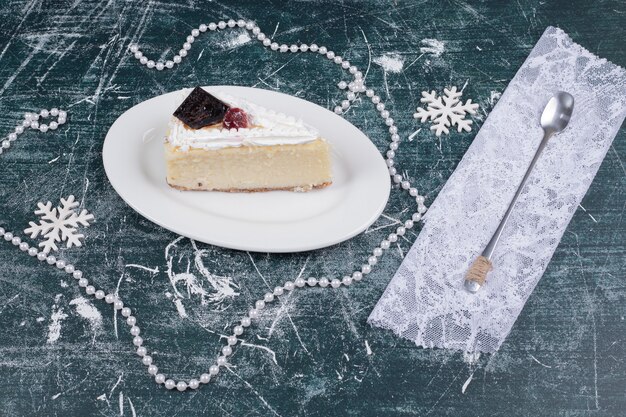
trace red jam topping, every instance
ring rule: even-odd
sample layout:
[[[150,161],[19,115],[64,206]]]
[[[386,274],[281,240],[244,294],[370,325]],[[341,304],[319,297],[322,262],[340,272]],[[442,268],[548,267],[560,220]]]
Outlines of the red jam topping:
[[[235,129],[244,128],[248,128],[248,117],[244,110],[239,108],[229,108],[224,116],[223,121],[223,126],[228,129],[235,128]]]

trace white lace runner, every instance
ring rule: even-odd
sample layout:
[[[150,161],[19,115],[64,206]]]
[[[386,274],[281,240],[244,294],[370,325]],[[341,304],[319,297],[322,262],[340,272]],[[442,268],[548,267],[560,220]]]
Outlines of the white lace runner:
[[[385,328],[426,348],[438,347],[473,352],[496,352],[504,341],[526,301],[544,272],[566,228],[592,181],[626,115],[626,70],[595,56],[574,42],[560,29],[549,26],[503,94],[455,171],[427,213],[424,228],[368,319],[372,325]],[[494,267],[484,287],[475,296],[463,290],[463,278],[471,263],[486,245],[501,219],[537,148],[543,133],[538,123],[543,108],[552,94],[560,90],[569,92],[575,99],[574,113],[567,129],[551,139],[536,166],[503,233],[492,259]]]

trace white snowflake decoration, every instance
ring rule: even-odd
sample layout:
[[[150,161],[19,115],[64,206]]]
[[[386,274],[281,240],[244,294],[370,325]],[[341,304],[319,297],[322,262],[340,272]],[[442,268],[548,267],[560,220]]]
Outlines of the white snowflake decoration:
[[[39,209],[34,211],[35,215],[41,216],[39,223],[29,222],[30,227],[23,231],[34,239],[40,234],[46,239],[38,244],[45,253],[58,250],[57,242],[66,241],[67,248],[74,246],[81,247],[82,243],[80,239],[84,238],[83,234],[77,233],[77,228],[81,225],[85,227],[89,227],[89,222],[93,220],[94,216],[85,210],[78,213],[73,210],[80,205],[72,194],[66,199],[61,198],[61,205],[52,209],[51,201],[44,204],[40,202],[38,204]]]
[[[468,99],[464,105],[460,99],[462,92],[457,92],[456,86],[450,89],[444,88],[445,96],[437,97],[434,90],[429,93],[426,91],[422,92],[422,97],[420,101],[427,104],[427,108],[417,108],[417,112],[413,116],[418,119],[423,123],[430,119],[433,124],[430,129],[435,131],[437,137],[443,133],[449,134],[449,126],[457,126],[459,132],[464,131],[469,132],[471,129],[472,121],[464,118],[467,113],[471,114],[475,114],[479,106]]]

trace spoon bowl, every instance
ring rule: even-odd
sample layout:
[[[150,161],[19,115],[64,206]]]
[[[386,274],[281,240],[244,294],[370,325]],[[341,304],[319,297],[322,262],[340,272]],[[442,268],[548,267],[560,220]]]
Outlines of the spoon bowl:
[[[557,133],[563,130],[568,124],[571,118],[574,106],[574,99],[572,95],[566,92],[557,92],[549,101],[543,111],[540,122],[542,128],[546,131],[550,131],[550,133]]]

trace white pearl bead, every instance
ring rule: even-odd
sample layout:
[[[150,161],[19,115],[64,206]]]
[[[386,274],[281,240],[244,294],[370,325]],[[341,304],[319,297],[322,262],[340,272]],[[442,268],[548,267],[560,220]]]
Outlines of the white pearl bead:
[[[389,116],[389,112],[386,110],[382,110],[380,113],[380,114],[383,119],[387,119]],[[379,105],[381,104],[383,103],[379,103]]]
[[[394,241],[395,243],[398,239],[397,235],[395,233],[391,233],[388,237],[387,240],[388,240],[393,243]]]
[[[356,94],[354,92],[350,92],[346,94],[348,101],[354,101],[356,98]]]
[[[294,53],[299,51],[299,47],[297,45],[293,44],[292,44],[289,49],[290,51]]]
[[[103,299],[105,295],[104,291],[102,290],[97,290],[94,295],[95,295],[96,299]]]
[[[326,57],[329,59],[334,59],[335,55],[336,54],[332,51],[328,51],[326,54]]]
[[[169,69],[170,69],[174,67],[174,62],[170,60],[168,60],[167,62],[166,60],[165,67]]]
[[[377,104],[380,102],[380,97],[375,95],[371,97],[371,99],[372,103]]]
[[[186,57],[188,54],[187,50],[183,49],[179,50],[179,51],[178,55],[182,57]]]
[[[362,272],[358,271],[354,271],[356,272],[353,272],[352,277],[354,281],[358,281],[362,280],[363,276]]]
[[[113,294],[107,294],[105,297],[105,302],[109,304],[112,304],[115,300],[115,295]]]
[[[287,45],[283,44],[281,46],[280,44],[279,51],[283,53],[288,51],[289,47]]]
[[[295,283],[296,286],[302,288],[300,287],[304,287],[305,283],[305,280],[302,278],[297,278],[294,283]]]
[[[406,220],[404,224],[404,226],[406,229],[410,229],[413,228],[414,224],[415,223],[411,220]]]
[[[330,283],[328,279],[326,278],[321,278],[319,281],[319,286],[324,288],[328,286]]]
[[[237,26],[241,28],[244,28],[246,25],[246,21],[242,19],[239,19],[237,22]]]
[[[349,72],[352,74],[356,74],[358,72],[358,68],[355,66],[350,66],[349,68]]]
[[[392,134],[396,134],[398,130],[397,127],[392,125],[393,126],[389,127],[389,132]]]
[[[189,382],[189,388],[194,390],[199,388],[199,381],[195,379],[191,379]]]
[[[74,270],[75,272],[75,267],[71,264],[67,264],[65,268],[65,272],[69,274],[73,274]]]
[[[33,129],[38,129],[39,127],[39,123],[36,121],[31,121],[30,126]]]
[[[244,330],[242,326],[235,326],[233,330],[233,333],[238,336],[242,334]]]
[[[213,375],[217,375],[219,372],[219,367],[215,365],[211,365],[209,369],[209,374],[215,376]]]
[[[275,296],[279,296],[283,295],[284,291],[282,287],[275,287],[273,293]]]
[[[144,355],[142,359],[142,363],[147,366],[152,364],[152,357],[149,355]]]
[[[129,316],[126,321],[128,326],[134,326],[136,323],[136,317],[134,316]]]
[[[365,275],[370,273],[371,271],[371,266],[369,265],[362,265],[361,270],[362,274],[364,274]]]
[[[137,59],[141,59],[142,56],[143,58],[143,53],[140,51],[138,51],[134,53],[134,57]]]
[[[254,309],[251,309],[248,313],[249,318],[253,320],[258,318],[259,313],[258,310]]]
[[[391,136],[391,140],[394,142],[398,142],[400,139],[399,135],[395,134],[392,134]]]
[[[236,336],[229,336],[227,339],[227,343],[230,345],[235,345],[237,343],[237,339]]]
[[[187,389],[187,385],[186,382],[182,381],[179,381],[176,385],[177,390],[181,392],[185,391]]]
[[[266,40],[266,35],[264,33],[260,33],[257,35],[257,39],[260,41],[262,41]]]
[[[91,285],[90,285],[85,288],[85,292],[89,295],[93,295],[96,291],[95,287]]]
[[[227,23],[227,26],[231,28],[234,28],[237,24],[237,22],[235,20],[231,19],[229,19]]]
[[[309,48],[307,44],[301,44],[300,46],[300,50],[303,52],[307,52]]]
[[[370,98],[374,96],[374,94],[375,94],[373,90],[369,89],[367,90],[366,91],[366,96]]]
[[[264,40],[263,38],[263,45],[267,47],[271,45],[272,42],[271,41],[269,38],[265,38]]]
[[[257,300],[255,303],[255,307],[257,310],[261,310],[265,308],[265,302],[262,300]]]
[[[332,281],[330,283],[331,287],[334,288],[339,288],[337,287],[341,286],[341,281],[337,279],[332,279]]]
[[[224,356],[219,356],[216,361],[216,365],[217,363],[218,367],[221,367],[226,366],[227,362],[227,358]]]
[[[341,65],[343,69],[349,69],[350,67],[350,62],[348,61],[345,61],[341,62]]]
[[[290,291],[294,290],[295,286],[293,282],[289,281],[287,281],[284,285],[284,289],[288,291]]]
[[[199,27],[199,31],[202,32],[206,32],[208,28],[206,24],[200,24]]]
[[[273,301],[274,299],[274,295],[271,293],[266,293],[264,296],[264,301],[267,303],[269,303]]]
[[[327,52],[327,48],[325,46],[321,46],[318,51],[319,54],[326,54]]]
[[[88,280],[86,278],[82,278],[78,280],[78,285],[82,288],[86,287],[88,284]]]
[[[270,48],[274,51],[278,50],[279,48],[279,44],[275,42],[272,42],[270,46]]]
[[[43,133],[47,132],[49,128],[48,125],[44,124],[42,124],[39,126],[39,130]]]
[[[396,229],[396,234],[399,236],[403,236],[406,232],[406,228],[402,226],[401,226]]]
[[[342,64],[343,61],[341,56],[335,56],[333,60],[335,64]]]
[[[204,373],[200,375],[200,382],[204,384],[206,384],[210,382],[210,378],[211,378],[209,374],[205,373]]]
[[[169,379],[165,381],[165,388],[169,390],[172,390],[176,385],[176,383],[171,379]]]
[[[17,138],[17,134],[15,133],[10,133],[8,136],[8,140],[11,141],[15,141]]]
[[[131,335],[136,336],[138,336],[140,333],[141,332],[139,327],[137,326],[132,326],[130,330]]]
[[[311,44],[309,48],[310,51],[313,52],[317,52],[319,48],[317,44]]]
[[[341,102],[341,106],[343,109],[347,109],[350,105],[350,101],[348,100],[344,100]]]
[[[252,33],[255,35],[258,35],[260,33],[260,29],[259,27],[255,27],[252,29]]]
[[[389,173],[392,177],[397,173],[397,169],[393,167],[390,167],[388,171],[389,171]]]
[[[193,29],[191,32],[191,36],[196,37],[198,37],[200,33],[201,32],[197,29]]]
[[[415,199],[415,200],[418,205],[422,205],[425,201],[425,197],[423,196],[417,196]]]
[[[392,159],[388,159],[386,160],[386,164],[388,167],[392,167],[395,163],[396,162]]]
[[[19,245],[19,249],[22,251],[26,251],[29,250],[29,244],[25,242],[21,242]]]
[[[402,176],[399,174],[395,174],[397,175],[394,175],[393,179],[395,183],[400,183],[402,180]]]
[[[123,307],[121,310],[121,313],[123,317],[129,317],[131,314],[131,309],[127,307]]]
[[[58,116],[59,112],[59,109],[55,108],[51,108],[53,109],[50,109],[50,115],[54,117]]]
[[[338,114],[342,114],[343,113],[343,109],[339,106],[336,106],[334,109],[334,113]]]
[[[29,249],[28,252],[29,255],[34,257],[35,256],[37,255],[38,251],[38,249],[34,247],[33,247]]]
[[[186,41],[183,45],[183,49],[188,50],[192,49],[191,48],[191,43],[187,42]]]
[[[21,238],[17,237],[12,237],[10,240],[12,244],[16,246],[20,244],[21,242]]]
[[[58,127],[58,123],[54,121],[53,121],[51,122],[50,122],[49,126],[48,126],[50,130],[56,130]]]
[[[216,30],[217,26],[215,23],[211,22],[208,26],[209,30],[213,31]]]
[[[229,346],[224,346],[222,349],[222,353],[224,356],[228,356],[232,354],[232,348]]]
[[[384,251],[380,248],[375,248],[373,251],[373,255],[377,257],[378,257],[382,256],[383,252]]]
[[[317,285],[318,282],[316,278],[312,277],[309,277],[307,280],[307,284],[312,287]]]
[[[148,61],[148,58],[146,56],[142,56],[139,61],[141,65],[147,65]]]
[[[155,382],[158,384],[163,384],[165,381],[165,375],[161,374],[157,374],[155,377]]]
[[[22,134],[24,131],[24,127],[20,125],[18,125],[17,127],[16,125],[15,132],[17,134]]]
[[[139,50],[137,45],[136,44],[132,44],[129,46],[129,50],[133,53],[137,52]]]
[[[393,126],[394,122],[395,121],[391,118],[387,118],[386,120],[385,118],[385,124],[388,126]]]
[[[421,220],[422,216],[422,214],[418,213],[414,213],[412,216],[412,220],[415,222],[417,222]]]
[[[51,265],[55,264],[56,262],[56,257],[50,255],[46,258],[46,262]]]
[[[383,250],[385,250],[389,249],[390,245],[390,243],[389,241],[385,239],[386,240],[382,240],[380,246]]]
[[[31,120],[37,121],[38,119],[39,121],[39,114],[35,113],[31,113]]]
[[[140,346],[143,344],[143,339],[139,336],[135,336],[133,339],[133,343],[134,345],[139,347]]]
[[[61,117],[60,115],[59,118],[57,120],[58,124],[61,125],[65,123],[66,121],[66,119]]]
[[[22,122],[22,126],[25,127],[29,127],[31,122],[30,120],[25,120]]]
[[[342,89],[346,89],[347,87],[347,83],[345,81],[341,81],[337,84],[338,88]]]
[[[396,156],[394,151],[392,150],[389,151],[388,150],[386,154],[387,158],[393,159]]]
[[[39,252],[37,255],[37,259],[41,261],[43,261],[47,258],[47,254],[43,252]]]
[[[158,371],[158,367],[154,365],[149,365],[147,370],[150,375],[155,375]]]
[[[378,259],[374,256],[370,256],[368,259],[368,264],[371,265],[376,265],[378,261]]]
[[[251,319],[248,317],[243,317],[241,321],[241,326],[245,327],[249,327],[251,324]]]
[[[342,284],[346,286],[348,286],[352,284],[353,280],[350,276],[344,276],[342,279]]]
[[[227,23],[223,21],[219,21],[217,25],[219,27],[217,28],[224,29],[227,25]]]
[[[179,55],[175,55],[173,58],[173,62],[177,64],[179,64],[182,60],[181,56]]]
[[[402,181],[401,186],[403,189],[408,190],[410,187],[410,182],[408,181]]]
[[[376,106],[377,111],[381,112],[384,111],[385,107],[384,103],[378,103]],[[382,117],[382,114],[381,115]]]
[[[425,213],[427,211],[427,207],[424,205],[419,205],[417,211],[421,214]]]
[[[60,269],[64,269],[66,265],[66,262],[63,260],[57,260],[56,265],[57,268]]]
[[[154,68],[156,64],[155,63],[153,60],[149,60],[146,65],[149,68]]]
[[[416,197],[418,194],[418,190],[415,188],[410,188],[409,190],[409,194],[414,197]]]

